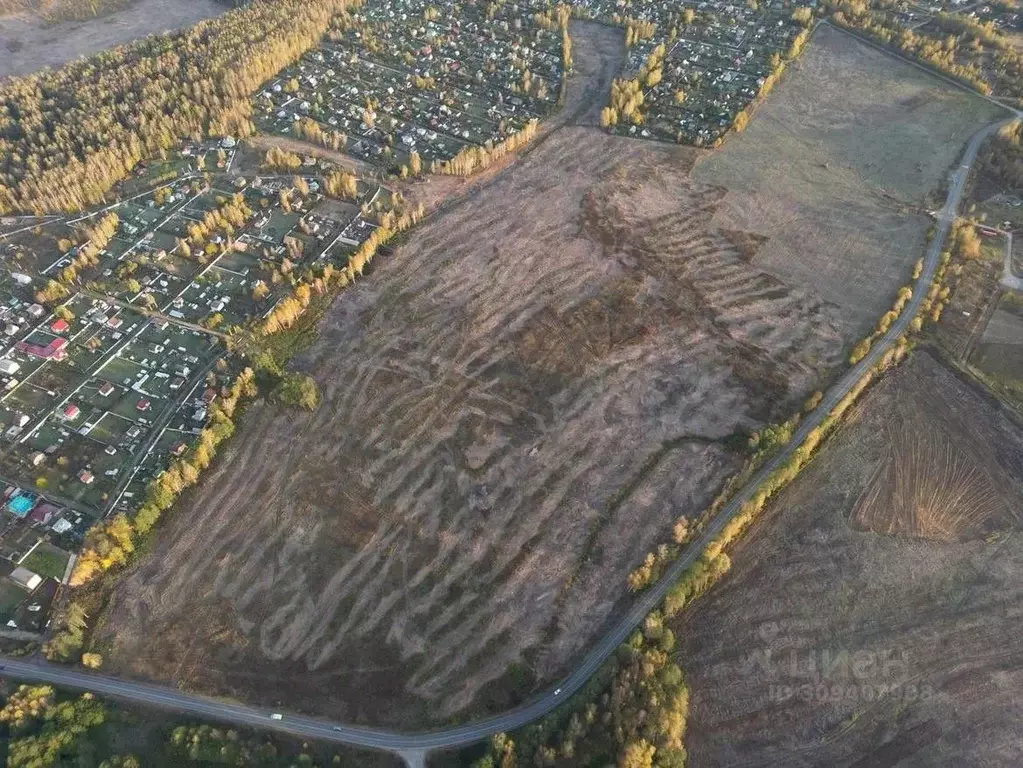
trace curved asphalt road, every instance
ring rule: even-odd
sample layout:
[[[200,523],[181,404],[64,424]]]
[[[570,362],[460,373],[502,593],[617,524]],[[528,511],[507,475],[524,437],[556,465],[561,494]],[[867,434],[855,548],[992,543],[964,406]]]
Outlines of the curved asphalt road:
[[[237,725],[273,730],[299,736],[388,751],[401,756],[411,766],[423,766],[426,753],[436,749],[450,749],[478,742],[496,733],[514,730],[541,718],[577,692],[659,603],[688,567],[695,563],[706,547],[738,513],[765,480],[788,461],[814,428],[818,426],[907,329],[930,288],[968,176],[982,142],[1011,119],[985,127],[972,136],[960,163],[951,174],[947,201],[937,216],[937,229],[926,252],[923,269],[907,307],[883,338],[876,342],[866,357],[847,372],[829,391],[815,411],[805,418],[789,443],[763,466],[746,485],[710,522],[656,584],[641,594],[633,607],[586,655],[577,669],[546,693],[508,712],[467,724],[428,732],[406,733],[336,724],[311,717],[287,714],[280,720],[271,719],[272,711],[157,686],[34,661],[0,657],[0,676],[90,691],[107,696]]]

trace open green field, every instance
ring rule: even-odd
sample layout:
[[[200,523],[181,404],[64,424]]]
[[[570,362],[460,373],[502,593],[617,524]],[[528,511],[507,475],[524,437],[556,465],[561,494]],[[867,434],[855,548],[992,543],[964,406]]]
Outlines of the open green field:
[[[130,385],[135,379],[143,367],[121,356],[118,356],[109,361],[102,371],[102,377],[119,386]]]
[[[89,433],[89,437],[106,444],[116,446],[125,439],[127,431],[131,428],[134,422],[115,413],[111,412],[103,415],[100,420]]]
[[[59,397],[49,395],[46,391],[36,386],[31,382],[22,382],[4,402],[9,407],[14,408],[30,414],[39,412],[56,405]]]

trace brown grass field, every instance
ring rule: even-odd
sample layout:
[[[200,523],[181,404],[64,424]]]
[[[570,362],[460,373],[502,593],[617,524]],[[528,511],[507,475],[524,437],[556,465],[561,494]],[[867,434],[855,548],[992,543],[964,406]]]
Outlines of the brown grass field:
[[[151,556],[121,579],[100,622],[97,640],[112,671],[357,720],[410,725],[495,708],[564,670],[626,599],[625,576],[667,532],[678,515],[701,511],[739,464],[730,437],[787,416],[844,361],[853,311],[847,301],[827,303],[810,288],[772,273],[748,252],[763,237],[717,223],[734,207],[734,192],[692,169],[701,152],[608,136],[592,127],[623,54],[620,32],[591,24],[574,27],[577,69],[561,121],[512,165],[475,185],[458,185],[461,197],[429,220],[333,307],[314,346],[296,362],[322,385],[324,404],[312,415],[285,412],[260,401],[246,412],[230,450],[163,527]],[[771,97],[784,103],[811,98],[799,70]],[[758,137],[752,128],[724,152],[740,152]],[[928,157],[947,136],[931,136],[920,152]],[[898,272],[919,256],[897,253]],[[882,286],[893,293],[905,278],[900,274]],[[898,65],[862,57],[869,69]],[[827,35],[820,53],[845,42]]]
[[[783,279],[803,286],[841,308],[843,338],[858,341],[890,305],[898,288],[909,281],[912,265],[924,251],[927,215],[948,172],[971,134],[999,114],[995,107],[872,48],[829,26],[820,26],[807,52],[792,65],[779,92],[770,95],[743,134],[731,137],[719,151],[705,154],[694,170],[695,181],[726,186],[729,190],[712,223],[717,226],[760,234],[767,239],[753,258],[753,264]]]
[[[879,383],[854,410],[848,422],[796,481],[781,494],[734,554],[732,574],[681,618],[679,655],[691,682],[691,712],[686,745],[693,765],[1018,765],[1023,757],[1017,729],[1023,708],[1018,692],[1023,681],[1023,645],[1016,627],[1023,604],[1023,541],[1018,528],[1023,509],[1023,429],[986,393],[920,351]]]
[[[63,9],[61,0],[45,3],[28,0],[7,0],[8,6],[0,5],[0,15],[5,7],[19,15],[2,17],[0,24],[0,77],[24,75],[46,67],[57,67],[81,56],[87,56],[150,34],[187,27],[203,19],[223,13],[230,6],[213,0],[98,0],[99,14],[97,18],[88,18],[91,5],[87,0],[75,0]],[[59,21],[62,18],[72,18],[80,15],[84,20]]]

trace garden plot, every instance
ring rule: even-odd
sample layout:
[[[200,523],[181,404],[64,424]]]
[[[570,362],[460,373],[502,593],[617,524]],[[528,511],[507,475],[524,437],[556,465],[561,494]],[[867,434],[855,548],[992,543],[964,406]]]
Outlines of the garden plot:
[[[241,323],[254,313],[256,306],[251,294],[258,279],[219,269],[215,264],[203,276],[202,280],[193,282],[180,298],[173,302],[170,314],[175,317],[181,316],[185,321],[207,324],[211,327],[230,326]],[[210,322],[215,316],[219,316],[219,320]]]
[[[983,375],[986,383],[1012,402],[1023,405],[1023,299],[1010,291],[1002,296],[970,358],[969,363]]]
[[[20,565],[25,568],[46,578],[52,578],[60,581],[64,576],[71,554],[66,551],[48,543],[43,543],[36,547]]]
[[[426,162],[450,159],[466,148],[501,141],[522,128],[529,120],[549,114],[556,102],[562,77],[560,30],[539,25],[530,7],[491,6],[488,10],[461,4],[456,14],[451,4],[411,3],[400,15],[392,5],[372,1],[364,7],[360,25],[345,24],[323,47],[308,54],[270,83],[253,99],[259,122],[268,130],[284,135],[310,138],[309,124],[326,137],[324,143],[355,158],[393,171],[409,162],[413,152]]]

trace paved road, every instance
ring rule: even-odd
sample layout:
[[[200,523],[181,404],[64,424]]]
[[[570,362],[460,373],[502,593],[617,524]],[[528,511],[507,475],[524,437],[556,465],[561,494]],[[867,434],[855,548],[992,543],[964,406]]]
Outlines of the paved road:
[[[271,719],[271,711],[158,686],[32,661],[0,657],[0,676],[93,691],[98,694],[168,709],[201,718],[283,732],[305,738],[314,738],[389,751],[402,756],[410,766],[422,765],[425,754],[435,749],[460,747],[483,740],[496,733],[517,729],[544,716],[584,686],[602,664],[660,602],[686,569],[696,562],[708,544],[722,531],[769,476],[788,462],[798,448],[907,329],[931,286],[971,167],[983,142],[1006,121],[979,130],[971,139],[959,164],[951,174],[947,201],[937,216],[936,232],[926,252],[924,266],[911,299],[902,315],[862,361],[850,369],[829,391],[815,411],[805,418],[789,444],[767,462],[736,497],[718,513],[658,582],[642,594],[631,609],[606,636],[602,637],[567,678],[530,702],[502,714],[463,725],[429,732],[407,733],[335,724],[314,718],[290,714],[279,720]]]

